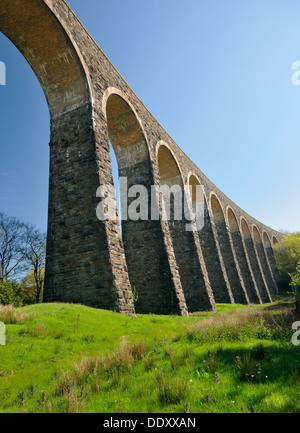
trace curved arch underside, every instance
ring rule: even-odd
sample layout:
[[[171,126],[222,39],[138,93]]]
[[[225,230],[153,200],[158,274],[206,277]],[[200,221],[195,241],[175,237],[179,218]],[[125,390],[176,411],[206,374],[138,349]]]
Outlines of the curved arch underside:
[[[183,186],[183,182],[178,165],[174,157],[171,152],[166,146],[162,144],[159,148],[157,156],[161,183],[171,186],[173,185],[177,185],[181,187]]]
[[[277,292],[275,280],[277,271],[273,253],[273,245],[282,239],[282,235],[258,222],[239,208],[215,187],[174,142],[148,111],[91,38],[64,0],[0,0],[0,29],[24,55],[38,78],[48,102],[51,120],[49,201],[47,256],[45,291],[45,301],[78,302],[98,308],[113,309],[127,314],[146,313],[187,315],[189,311],[214,310],[215,302],[228,303],[249,303],[270,302],[272,294]],[[117,218],[96,219],[96,210],[106,198],[115,203],[115,194],[100,195],[98,187],[113,184],[109,140],[113,147],[117,158],[120,176],[126,179],[126,213],[133,209],[137,219],[123,219],[121,230]],[[151,187],[177,186],[182,190],[185,185],[190,185],[192,207],[178,219],[172,211],[169,220],[165,219],[164,207]],[[197,204],[196,188],[201,183],[204,193],[202,205],[203,226],[192,224],[192,212]],[[142,215],[140,211],[142,203],[131,191],[137,186],[148,194],[148,208]],[[138,297],[135,307],[131,287],[136,289]],[[156,209],[154,214],[150,198],[155,200]]]
[[[46,96],[51,114],[55,116],[75,108],[89,101],[89,96],[87,79],[75,48],[59,20],[50,9],[51,2],[32,0],[1,0],[0,7],[0,30],[8,37],[24,56],[34,71]]]

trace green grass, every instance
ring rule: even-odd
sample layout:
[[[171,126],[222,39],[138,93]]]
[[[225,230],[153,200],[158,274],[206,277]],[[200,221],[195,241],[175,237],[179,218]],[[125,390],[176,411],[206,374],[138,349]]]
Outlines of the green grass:
[[[128,317],[112,312],[92,309],[84,306],[63,304],[43,304],[17,309],[0,308],[0,321],[6,322],[7,346],[0,346],[0,412],[99,412],[103,413],[142,412],[154,413],[189,412],[300,412],[300,346],[294,346],[291,342],[291,325],[296,319],[285,301],[283,306],[275,308],[269,305],[247,307],[239,305],[218,304],[218,312],[198,313],[187,317],[140,315],[136,318]]]

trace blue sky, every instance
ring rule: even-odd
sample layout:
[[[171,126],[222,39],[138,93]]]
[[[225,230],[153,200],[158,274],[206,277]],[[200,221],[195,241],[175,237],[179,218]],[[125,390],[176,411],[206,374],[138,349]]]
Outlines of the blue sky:
[[[68,0],[69,4],[105,53],[150,111],[186,153],[221,190],[247,212],[274,229],[300,230],[300,203],[299,196],[300,174],[300,87],[292,84],[292,63],[300,60],[300,4],[298,0],[152,0]],[[0,88],[0,210],[35,224],[42,229],[46,228],[47,216],[49,149],[49,116],[46,101],[36,77],[20,53],[4,36],[0,33],[0,61],[5,62],[7,69],[7,85]]]

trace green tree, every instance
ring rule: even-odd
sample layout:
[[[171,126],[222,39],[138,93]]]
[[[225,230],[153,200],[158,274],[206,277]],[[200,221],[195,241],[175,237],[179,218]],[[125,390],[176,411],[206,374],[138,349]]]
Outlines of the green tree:
[[[299,272],[299,273],[293,276],[292,276],[291,280],[291,284],[292,286],[296,286],[300,287],[300,264],[300,260],[299,260],[296,270],[297,271]]]
[[[44,282],[45,268],[39,268],[38,270],[34,269],[30,269],[26,275],[23,279],[21,284],[22,290],[22,294],[24,301],[24,303],[29,304],[37,303],[41,301],[42,296],[44,287]]]
[[[289,290],[290,286],[291,278],[291,274],[297,270],[297,265],[300,260],[300,232],[296,232],[288,235],[279,243],[274,246],[274,252],[275,258],[279,273],[279,278],[278,283],[279,287],[283,290]]]
[[[19,307],[23,306],[23,296],[21,286],[20,284],[14,281],[7,280],[5,281],[1,281],[0,279],[0,305],[14,305],[15,307]]]

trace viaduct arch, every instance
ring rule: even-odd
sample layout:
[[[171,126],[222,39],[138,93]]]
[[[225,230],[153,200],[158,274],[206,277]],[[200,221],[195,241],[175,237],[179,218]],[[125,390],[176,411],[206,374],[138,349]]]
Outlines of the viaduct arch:
[[[0,29],[24,55],[37,77],[48,102],[50,117],[50,144],[49,205],[45,289],[45,301],[81,303],[93,307],[115,310],[125,314],[146,313],[187,315],[190,311],[215,310],[215,302],[248,303],[270,301],[272,294],[278,292],[275,284],[276,268],[273,256],[273,245],[282,239],[282,235],[260,223],[241,209],[221,192],[184,153],[149,112],[99,48],[64,0],[0,0]],[[122,209],[122,231],[117,218],[98,220],[95,213],[100,200],[96,193],[102,185],[113,185],[109,142],[113,147],[117,158],[120,176],[127,179],[126,192],[136,185],[142,185],[157,205],[157,218],[123,219],[135,199],[129,195]],[[151,187],[176,184],[183,190],[185,185],[191,186],[189,214],[179,221],[172,212],[169,220],[165,220],[165,203]],[[196,205],[194,190],[197,185],[203,186],[203,227],[197,230],[192,220],[192,207]],[[107,193],[109,199],[115,203],[116,197],[113,187]],[[138,301],[134,303],[132,287],[138,291]],[[189,220],[195,228],[191,231],[184,230]]]

